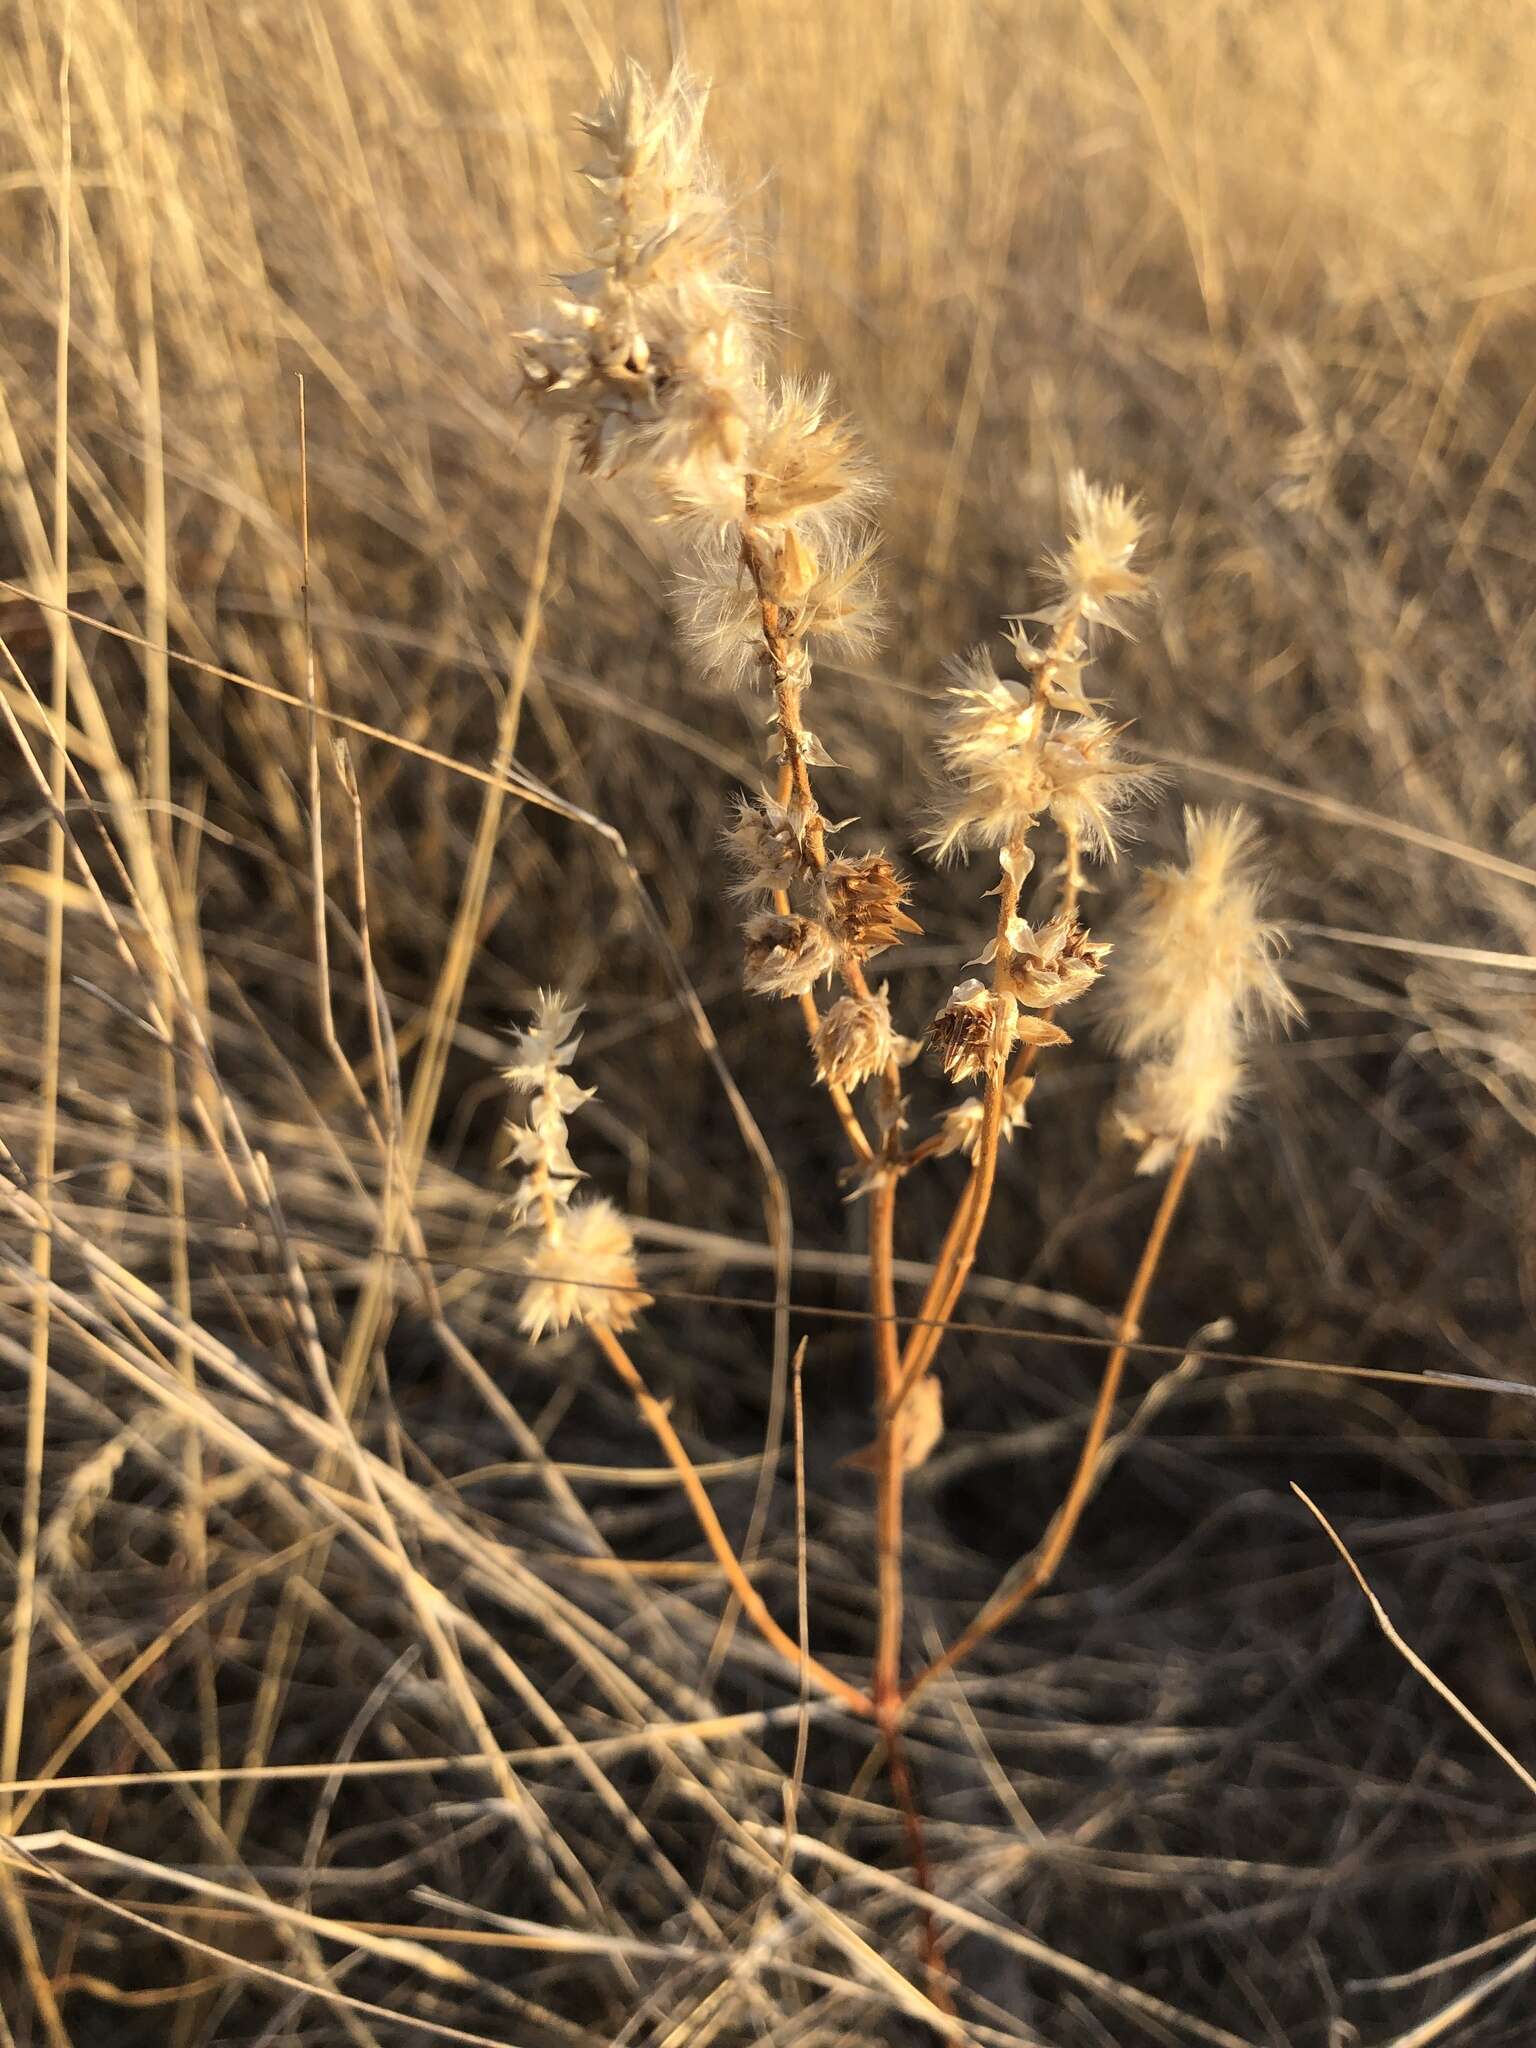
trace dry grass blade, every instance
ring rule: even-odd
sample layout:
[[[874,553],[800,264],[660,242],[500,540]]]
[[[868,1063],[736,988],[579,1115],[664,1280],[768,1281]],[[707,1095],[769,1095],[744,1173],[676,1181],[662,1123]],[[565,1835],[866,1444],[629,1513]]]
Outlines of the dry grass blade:
[[[249,1975],[368,2018],[400,2023],[401,2016],[383,2006],[355,1998],[324,1984],[309,1984],[253,1959],[231,1955],[194,1936],[158,1925],[154,1920],[115,1901],[94,1895],[63,1872],[55,1869],[19,1837],[0,1844],[0,1856],[14,1873],[17,1867],[41,1877],[100,1911],[233,1971]],[[407,2024],[431,2038],[466,2044],[466,2048],[503,2048],[498,2038],[450,2026],[417,2014]],[[455,1965],[446,1965],[429,1950],[421,1949],[420,1954],[432,1959],[424,1966],[412,1954],[408,1958],[426,1974],[453,1982]],[[279,1911],[275,1916],[293,1925],[303,1925],[307,1917]],[[52,1835],[38,1838],[43,1847],[54,1846],[57,1839]],[[91,1845],[81,1844],[87,1854]]]
[[[1536,1798],[1536,1775],[1502,1742],[1402,1636],[1360,1568],[1329,1520],[1301,1487],[1293,1482],[1292,1490],[1319,1523],[1360,1587],[1384,1636],[1422,1680],[1443,1699],[1500,1761],[1513,1773],[1531,1795]]]

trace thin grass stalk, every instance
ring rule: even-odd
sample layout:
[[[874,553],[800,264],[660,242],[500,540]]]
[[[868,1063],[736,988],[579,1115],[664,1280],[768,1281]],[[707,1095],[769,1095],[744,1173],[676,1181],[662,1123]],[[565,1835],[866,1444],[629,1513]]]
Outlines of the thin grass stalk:
[[[441,1088],[448,1043],[465,987],[481,920],[516,741],[524,690],[539,632],[551,544],[563,491],[567,456],[563,449],[551,469],[530,575],[530,592],[516,669],[503,703],[492,772],[482,803],[477,833],[447,953],[440,974],[414,1079],[403,1132],[401,1176],[407,1189],[414,1184]],[[378,1249],[350,1329],[335,1384],[343,1414],[352,1416],[387,1316],[394,1283],[396,1181],[386,1185],[386,1211]],[[286,1594],[269,1645],[253,1732],[244,1761],[260,1763],[275,1730],[280,1703],[306,1628],[303,1615]],[[304,705],[314,761],[313,730],[319,707],[314,675],[307,672]],[[244,1788],[240,1800],[238,1839],[254,1801],[254,1789]],[[312,1583],[324,1565],[324,1550],[306,1568]],[[318,783],[312,780],[311,801],[318,800]]]
[[[63,619],[51,618],[51,738],[47,789],[53,813],[48,828],[48,895],[45,934],[46,955],[41,1038],[40,1117],[33,1179],[45,1211],[51,1206],[55,1168],[60,1077],[66,847],[63,812],[67,789],[67,738],[69,703],[68,629]],[[7,1778],[15,1775],[21,1746],[33,1625],[47,1405],[50,1298],[45,1284],[34,1298],[25,1431],[25,1455],[9,1665],[0,1740],[0,1769]],[[52,560],[59,602],[69,602],[69,396],[70,392],[72,145],[70,86],[70,21],[67,13],[59,73],[60,155],[58,170],[58,319],[55,358]],[[33,1262],[45,1283],[52,1269],[52,1232],[46,1225],[34,1236]],[[7,1801],[0,1822],[9,1822]]]
[[[155,644],[144,652],[147,776],[153,811],[150,823],[163,873],[167,901],[175,916],[174,937],[188,954],[197,948],[196,925],[178,881],[173,821],[170,664],[166,646],[170,629],[170,571],[160,357],[154,277],[156,224],[153,208],[137,211],[134,231],[140,236],[134,268],[136,347],[141,397],[140,449],[144,483],[144,562],[146,639]],[[185,1148],[178,1065],[171,1046],[160,1048],[161,1129],[166,1153],[167,1202],[173,1221],[170,1249],[177,1312],[191,1319],[192,1277],[186,1198]],[[179,1518],[191,1597],[199,1601],[209,1585],[206,1486],[201,1438],[190,1429],[182,1440],[186,1500]],[[199,1636],[196,1675],[204,1765],[215,1768],[221,1760],[214,1645],[205,1629]],[[148,189],[143,72],[135,66],[134,143],[141,189]],[[180,1344],[177,1366],[191,1384],[196,1370],[189,1346]],[[174,1009],[174,994],[164,975],[160,976],[159,1007],[168,1016]],[[219,1795],[214,1786],[208,1796],[215,1812]]]
[[[899,1401],[894,1396],[901,1369],[892,1258],[893,1217],[898,1180],[887,1174],[872,1191],[870,1227],[871,1303],[876,1350],[878,1411],[876,1537],[878,1583],[877,1639],[871,1686],[876,1721],[885,1748],[887,1773],[901,1819],[908,1862],[918,1887],[927,1894],[933,1887],[919,1802],[900,1731],[902,1705],[900,1671],[904,1606],[903,1561],[904,1465]],[[935,1919],[926,1904],[920,1912],[925,1978],[932,2001],[947,2015],[955,2011]]]

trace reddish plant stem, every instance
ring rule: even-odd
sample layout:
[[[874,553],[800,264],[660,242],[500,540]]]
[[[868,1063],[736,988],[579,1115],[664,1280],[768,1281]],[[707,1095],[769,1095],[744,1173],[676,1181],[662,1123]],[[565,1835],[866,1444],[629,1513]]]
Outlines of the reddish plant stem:
[[[900,1366],[891,1242],[897,1180],[888,1175],[871,1195],[871,1307],[874,1315],[878,1398],[876,1545],[878,1564],[878,1624],[871,1688],[877,1725],[883,1738],[892,1793],[901,1816],[907,1857],[917,1887],[927,1893],[933,1889],[919,1802],[899,1731],[902,1708],[900,1665],[904,1603],[902,1544],[905,1474],[899,1402],[893,1398]],[[935,1917],[926,1905],[921,1910],[923,1964],[929,1996],[942,2012],[952,2015],[954,2008]]]
[[[897,1402],[893,1399],[900,1370],[892,1250],[896,1180],[886,1175],[871,1194],[870,1243],[871,1289],[878,1403],[876,1538],[878,1586],[878,1622],[871,1690],[877,1706],[899,1696],[903,1609],[902,1546],[904,1474]]]
[[[876,1526],[878,1613],[871,1686],[875,1717],[884,1738],[891,1789],[901,1816],[909,1863],[920,1890],[933,1889],[921,1817],[898,1729],[901,1710],[901,1653],[904,1606],[902,1539],[905,1477],[895,1391],[901,1367],[894,1283],[895,1206],[899,1177],[894,1164],[899,1137],[900,1068],[893,1057],[883,1075],[889,1109],[882,1149],[883,1169],[871,1192],[869,1252],[877,1396],[877,1487]],[[784,633],[779,605],[766,591],[756,552],[744,532],[741,555],[757,591],[764,642],[773,670],[782,749],[778,799],[800,817],[806,854],[818,872],[827,867],[825,828],[811,786],[801,713],[804,679],[796,674],[793,651]],[[936,1921],[926,1905],[921,1914],[924,1969],[931,2000],[947,2015],[954,2012]],[[845,1091],[829,1083],[829,1092],[855,1155],[868,1167],[877,1159]],[[867,1001],[871,993],[860,963],[844,952],[839,961],[840,976],[852,994]],[[820,1023],[813,996],[801,1001],[812,1038]],[[790,908],[786,896],[776,902],[782,915]]]
[[[895,1698],[876,1713],[886,1751],[887,1771],[901,1817],[907,1860],[917,1888],[926,1894],[933,1894],[933,1884],[918,1798],[899,1729],[902,1702]],[[951,1990],[951,1978],[944,1958],[937,1922],[931,1909],[925,1902],[920,1909],[922,1951],[926,1989],[931,2002],[946,2016],[954,2016],[956,2009]]]

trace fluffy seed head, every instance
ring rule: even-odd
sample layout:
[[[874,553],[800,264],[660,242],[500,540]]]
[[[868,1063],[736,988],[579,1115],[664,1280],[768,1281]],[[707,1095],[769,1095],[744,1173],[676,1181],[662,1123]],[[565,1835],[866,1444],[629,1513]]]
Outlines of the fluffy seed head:
[[[581,1041],[574,1032],[581,1013],[580,1006],[568,1002],[557,990],[539,991],[530,1025],[513,1027],[514,1050],[512,1059],[502,1071],[502,1077],[515,1091],[528,1091],[546,1086],[553,1072],[568,1067]]]
[[[605,1197],[572,1204],[561,1216],[555,1229],[541,1234],[523,1257],[524,1284],[518,1310],[518,1326],[534,1341],[548,1331],[560,1332],[573,1323],[619,1331],[629,1329],[651,1298],[640,1288],[632,1233],[625,1217]]]
[[[1086,993],[1103,971],[1103,962],[1110,949],[1107,942],[1095,941],[1077,919],[1058,912],[1036,930],[1016,916],[1010,923],[1004,986],[1026,1008],[1053,1009]],[[986,949],[979,964],[989,964],[997,955],[995,939]]]
[[[991,773],[998,758],[1030,748],[1038,732],[1040,713],[1028,691],[998,675],[988,652],[979,648],[949,664],[949,672],[954,679],[947,692],[949,700],[939,735],[939,749],[949,772],[964,780]]]
[[[1264,1023],[1283,1024],[1300,1014],[1298,1006],[1275,961],[1285,942],[1283,928],[1262,915],[1265,889],[1256,830],[1242,811],[1205,812],[1186,810],[1187,862],[1156,867],[1146,875],[1119,952],[1109,1026],[1117,1046],[1147,1063],[1131,1085],[1122,1120],[1149,1147],[1143,1164],[1160,1165],[1181,1145],[1224,1136],[1243,1080],[1245,1043]]]
[[[837,963],[837,945],[832,933],[819,921],[799,915],[782,916],[767,911],[751,918],[744,930],[744,985],[750,992],[773,997],[796,997],[810,992],[820,979],[831,974]]]
[[[1114,1115],[1126,1139],[1142,1148],[1137,1170],[1142,1174],[1162,1171],[1181,1147],[1225,1140],[1242,1096],[1247,1074],[1233,1040],[1177,1046],[1167,1057],[1148,1060],[1137,1069]]]
[[[995,1019],[993,996],[981,980],[969,978],[956,985],[929,1025],[928,1040],[951,1080],[958,1083],[986,1072],[994,1043]]]
[[[814,547],[794,528],[749,533],[746,539],[765,594],[778,606],[778,628],[784,647],[786,667],[808,682],[808,652],[811,642],[835,648],[843,660],[857,664],[877,645],[880,627],[873,547],[863,534],[836,530],[820,538]],[[772,661],[765,645],[758,592],[736,545],[711,541],[700,545],[694,569],[678,578],[672,594],[682,636],[702,669],[730,688],[773,677]]]
[[[522,335],[524,387],[541,409],[574,425],[584,469],[608,476],[641,461],[660,471],[670,492],[730,518],[740,509],[742,460],[761,398],[748,296],[738,278],[734,229],[700,149],[705,92],[679,70],[659,92],[637,65],[621,66],[594,114],[580,123],[595,149],[585,173],[596,199],[589,267],[564,277],[543,324]]]
[[[818,1079],[850,1091],[883,1070],[907,1047],[894,1033],[886,987],[866,997],[851,995],[841,997],[826,1012],[815,1035],[814,1046]]]
[[[733,892],[742,898],[787,889],[806,875],[808,866],[801,838],[796,831],[793,813],[765,792],[758,801],[737,795],[733,823],[721,834],[725,851],[739,878]]]
[[[1099,716],[1086,716],[1053,728],[1043,746],[1040,764],[1041,780],[1048,790],[1048,807],[1054,823],[1087,854],[1113,859],[1125,830],[1119,814],[1160,787],[1159,773],[1118,760],[1115,745],[1126,728]]]
[[[899,942],[903,935],[921,933],[921,928],[903,909],[911,889],[882,852],[839,858],[830,861],[821,874],[824,917],[847,956],[861,962]]]
[[[1111,1014],[1116,1045],[1131,1055],[1184,1041],[1206,1019],[1218,1025],[1224,1017],[1246,1030],[1266,1019],[1282,1023],[1300,1012],[1275,963],[1285,943],[1283,927],[1261,915],[1267,886],[1258,862],[1260,840],[1252,821],[1240,809],[1206,812],[1191,808],[1185,811],[1187,857],[1184,865],[1162,864],[1148,870],[1119,945],[1119,965]]]
[[[630,199],[649,194],[653,211],[664,214],[677,195],[694,181],[699,163],[706,92],[679,69],[659,93],[641,65],[631,57],[620,63],[593,114],[577,118],[577,125],[595,145],[595,161],[584,173],[600,192],[618,181],[631,188]]]
[[[1062,553],[1048,557],[1047,568],[1060,590],[1059,600],[1047,617],[1059,618],[1075,611],[1084,622],[1124,631],[1126,611],[1147,597],[1148,581],[1144,574],[1131,566],[1133,554],[1146,532],[1146,522],[1137,502],[1121,486],[1103,487],[1090,483],[1081,470],[1072,472],[1067,484],[1068,538]]]
[[[788,378],[765,403],[745,458],[751,479],[750,519],[758,527],[778,527],[803,522],[812,536],[823,530],[835,506],[839,520],[865,513],[876,492],[873,476],[850,422],[830,411],[830,386],[824,381],[812,384]]]
[[[998,676],[987,652],[978,649],[950,667],[953,681],[938,736],[938,749],[950,779],[935,803],[933,826],[924,845],[938,860],[977,846],[1003,847],[1026,836],[1049,801],[1050,789],[1041,778],[1040,708],[1029,691]]]
[[[844,661],[859,661],[874,649],[880,634],[877,582],[874,569],[875,543],[867,533],[832,531],[821,541],[816,556],[813,577],[793,603],[793,616],[781,622],[789,635],[796,640],[814,639],[835,645]]]

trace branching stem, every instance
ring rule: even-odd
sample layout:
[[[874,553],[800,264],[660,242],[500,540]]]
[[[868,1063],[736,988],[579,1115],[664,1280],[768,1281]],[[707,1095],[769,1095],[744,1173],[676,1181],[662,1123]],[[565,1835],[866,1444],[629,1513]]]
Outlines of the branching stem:
[[[1193,1164],[1196,1148],[1186,1144],[1176,1155],[1117,1326],[1115,1348],[1107,1359],[1092,1415],[1071,1482],[1035,1556],[1022,1577],[1009,1591],[993,1596],[958,1638],[913,1679],[905,1694],[907,1703],[933,1680],[955,1667],[981,1642],[1003,1625],[1021,1606],[1050,1583],[1067,1552],[1096,1483],[1099,1464],[1131,1344],[1135,1341],[1144,1308]]]

